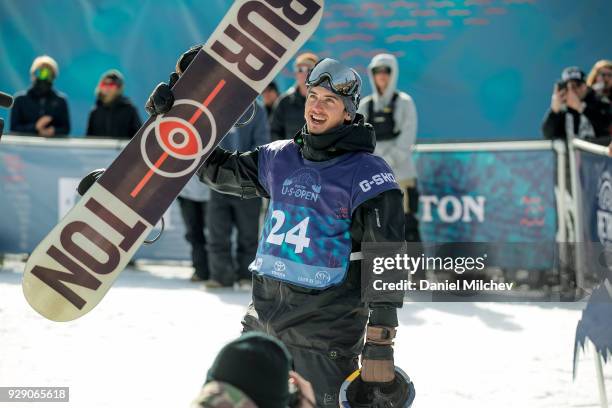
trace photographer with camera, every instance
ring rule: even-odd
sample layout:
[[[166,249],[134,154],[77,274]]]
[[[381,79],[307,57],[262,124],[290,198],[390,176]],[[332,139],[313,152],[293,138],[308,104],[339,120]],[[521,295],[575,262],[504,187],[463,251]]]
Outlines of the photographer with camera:
[[[250,332],[229,343],[221,349],[207,374],[207,379],[198,396],[192,404],[192,408],[313,408],[315,398],[311,384],[291,369],[293,363],[292,358],[283,343],[271,336],[258,332]]]
[[[587,86],[585,80],[585,73],[577,67],[569,67],[563,70],[560,81],[555,84],[550,107],[542,126],[543,135],[547,139],[562,139],[570,141],[574,137],[607,146],[610,142],[609,128],[612,118],[609,104],[600,99],[592,89]]]

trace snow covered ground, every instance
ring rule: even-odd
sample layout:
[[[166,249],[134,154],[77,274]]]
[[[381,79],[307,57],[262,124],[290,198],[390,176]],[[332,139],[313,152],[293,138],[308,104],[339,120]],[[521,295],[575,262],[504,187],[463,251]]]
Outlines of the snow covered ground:
[[[223,344],[239,335],[241,318],[250,295],[245,292],[210,293],[189,282],[190,268],[147,265],[125,271],[100,305],[85,317],[71,323],[55,323],[42,318],[28,306],[21,292],[22,262],[10,261],[0,272],[0,386],[70,386],[70,403],[22,403],[16,404],[0,403],[0,407],[76,407],[80,408],[187,407],[197,392],[216,353]],[[575,328],[584,304],[577,303],[406,303],[400,314],[400,326],[396,346],[396,361],[414,380],[417,392],[415,407],[455,408],[498,407],[600,407],[592,353],[581,354],[577,380],[572,382],[572,357]],[[612,365],[604,366],[608,397],[612,403]]]

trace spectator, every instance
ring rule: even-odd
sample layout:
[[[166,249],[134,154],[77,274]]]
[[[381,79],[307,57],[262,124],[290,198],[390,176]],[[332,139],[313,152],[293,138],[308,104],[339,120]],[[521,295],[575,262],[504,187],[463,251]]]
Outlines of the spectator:
[[[542,126],[542,131],[546,139],[564,139],[569,141],[573,138],[578,138],[600,144],[608,145],[610,141],[609,128],[612,117],[609,104],[603,101],[585,82],[585,74],[577,67],[568,67],[562,71],[561,81],[555,84],[550,107]]]
[[[275,82],[273,81],[263,90],[262,95],[263,100],[268,119],[270,119],[275,101],[278,99],[279,95],[278,88]]]
[[[87,130],[87,136],[114,138],[121,139],[129,139],[134,136],[141,126],[142,123],[136,108],[127,97],[123,96],[124,86],[124,79],[122,74],[116,70],[109,70],[102,75],[96,88],[95,93],[97,98],[96,102],[89,115]]]
[[[286,408],[290,407],[305,408],[314,408],[314,394],[311,384],[296,373],[291,370],[292,358],[284,345],[278,340],[271,336],[256,332],[246,333],[221,349],[207,374],[207,379],[199,395],[193,403],[191,408]],[[291,381],[296,386],[298,393],[291,393],[289,385]]]
[[[271,141],[287,139],[291,140],[303,126],[305,123],[304,117],[305,99],[307,88],[305,82],[308,73],[314,66],[318,60],[317,55],[310,53],[302,53],[296,59],[294,65],[294,70],[296,82],[291,88],[277,99],[270,121],[270,127]]]
[[[258,237],[259,215],[261,208],[261,198],[244,200],[239,197],[223,194],[212,190],[207,215],[207,223],[209,230],[208,250],[209,258],[210,279],[205,283],[206,287],[211,289],[231,286],[236,282],[243,288],[250,287],[251,281],[251,273],[247,268],[257,253]],[[258,104],[253,119],[243,127],[234,127],[225,137],[219,146],[229,151],[250,151],[269,142],[269,128],[267,118],[263,107]],[[232,231],[235,226],[237,233],[237,249],[232,252]],[[239,122],[247,121],[252,112],[248,110]],[[231,255],[235,253],[235,258]]]
[[[57,62],[49,56],[43,55],[34,59],[30,69],[32,84],[30,89],[18,93],[15,98],[14,105],[11,111],[11,132],[36,135],[45,137],[64,136],[69,134],[70,124],[67,101],[65,96],[53,88],[53,83],[60,73]]]
[[[405,237],[407,242],[420,242],[420,236],[416,214],[418,210],[418,194],[416,182],[416,168],[412,158],[411,149],[416,142],[417,124],[417,114],[414,102],[410,95],[397,89],[397,84],[399,73],[397,59],[392,54],[377,54],[371,61],[368,67],[368,72],[372,88],[374,92],[363,99],[358,110],[374,128],[376,136],[376,148],[374,153],[382,157],[391,167],[404,194],[404,209],[406,221],[405,226],[406,230]]]
[[[207,203],[210,198],[210,189],[196,178],[192,178],[185,186],[179,195],[178,200],[186,230],[185,238],[189,243],[191,247],[191,255],[194,272],[190,279],[193,282],[205,281],[209,279],[209,271],[207,245],[205,230],[206,224]]]
[[[592,68],[587,78],[587,86],[591,87],[605,102],[610,103],[612,99],[612,60],[599,60]]]

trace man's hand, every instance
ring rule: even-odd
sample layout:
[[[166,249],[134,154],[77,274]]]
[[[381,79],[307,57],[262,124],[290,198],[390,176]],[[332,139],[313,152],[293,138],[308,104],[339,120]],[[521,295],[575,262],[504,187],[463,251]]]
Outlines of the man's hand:
[[[168,84],[162,82],[158,84],[149,97],[145,105],[145,110],[152,116],[167,113],[173,106],[175,99],[171,88],[173,87],[178,80],[179,76],[176,72],[170,73],[170,78]]]
[[[559,90],[557,83],[556,85],[555,83],[553,93],[551,99],[551,110],[555,113],[559,113],[563,108],[563,106],[566,102],[566,91],[564,90]]]
[[[568,87],[566,102],[567,106],[581,113],[582,113],[584,109],[582,101],[578,95],[575,89],[574,84],[570,83],[569,82]]]
[[[49,126],[49,127],[44,128],[38,133],[42,136],[47,137],[51,137],[55,135],[55,129],[53,126]]]
[[[77,188],[77,191],[82,197],[89,189],[104,173],[106,169],[102,168],[98,169],[92,171],[83,178],[80,182]]]
[[[35,128],[37,131],[39,135],[46,136],[50,136],[49,134],[44,132],[45,128],[49,125],[52,120],[52,117],[48,115],[43,115],[37,120],[35,124]],[[54,131],[53,129],[53,133],[54,135]]]
[[[297,408],[316,408],[315,397],[312,385],[295,371],[290,371],[289,373],[290,381],[294,383],[298,389],[300,394],[300,403]]]
[[[365,382],[376,383],[387,383],[392,381],[395,377],[395,369],[393,353],[393,342],[396,332],[395,328],[382,326],[372,326],[368,325],[367,329],[366,342],[362,355],[361,379]]]

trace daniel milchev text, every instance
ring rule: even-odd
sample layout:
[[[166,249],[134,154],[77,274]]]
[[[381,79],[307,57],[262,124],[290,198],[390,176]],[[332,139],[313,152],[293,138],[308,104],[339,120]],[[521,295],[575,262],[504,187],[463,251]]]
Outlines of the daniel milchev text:
[[[372,272],[376,275],[381,275],[386,271],[404,271],[414,274],[418,270],[452,271],[458,274],[475,271],[481,271],[485,269],[486,253],[478,257],[454,257],[426,256],[422,254],[418,258],[404,254],[397,254],[392,257],[377,257],[373,258]],[[373,288],[377,291],[422,290],[512,290],[514,283],[503,283],[492,281],[475,280],[430,282],[422,279],[418,283],[407,280],[388,282],[381,279],[373,280]]]

